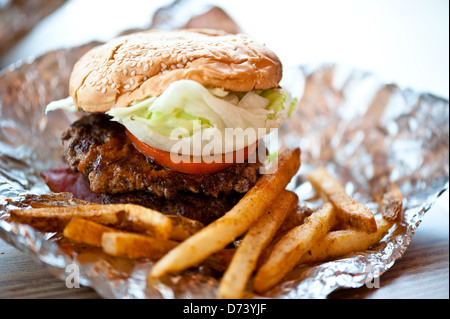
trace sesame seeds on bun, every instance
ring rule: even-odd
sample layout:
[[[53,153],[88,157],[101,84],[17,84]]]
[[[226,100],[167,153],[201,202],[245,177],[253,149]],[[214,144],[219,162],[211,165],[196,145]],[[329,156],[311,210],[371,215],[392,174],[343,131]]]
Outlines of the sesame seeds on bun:
[[[95,48],[88,52],[75,64],[70,78],[69,91],[77,108],[89,112],[105,112],[113,108],[126,107],[132,103],[153,96],[159,96],[173,82],[185,79],[193,80],[207,87],[216,87],[235,92],[247,92],[253,90],[263,90],[278,87],[282,76],[282,65],[277,56],[264,45],[251,40],[246,36],[205,29],[171,31],[146,31],[123,36]]]

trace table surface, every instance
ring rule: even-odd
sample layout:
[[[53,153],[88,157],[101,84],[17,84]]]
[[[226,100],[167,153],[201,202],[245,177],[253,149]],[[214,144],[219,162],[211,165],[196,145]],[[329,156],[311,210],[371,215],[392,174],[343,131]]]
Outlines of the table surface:
[[[329,298],[434,298],[449,298],[449,224],[448,191],[425,216],[405,253],[380,279],[380,288],[369,288],[365,287],[338,291],[331,294]],[[88,287],[74,288],[70,289],[66,287],[65,282],[55,277],[29,257],[0,239],[0,298],[101,298],[96,292]],[[83,5],[87,5],[87,1],[71,1],[71,10],[64,9],[48,18],[46,24],[39,25],[29,36],[24,38],[5,58],[14,59],[25,58],[38,39],[41,47],[48,49],[42,39],[57,41],[57,37],[42,35],[56,24],[64,28],[64,20],[70,25],[70,13],[76,16],[77,8]],[[422,78],[429,83],[433,84],[439,94],[448,97],[448,92],[441,87],[448,88],[448,67],[441,70],[447,70],[446,74],[439,74],[438,79],[446,79],[446,84],[439,88],[427,79],[437,79],[433,74],[423,73]],[[357,51],[350,49],[343,53],[351,59],[351,52],[360,55]],[[402,5],[406,5],[406,1],[398,1],[397,6],[400,11]],[[378,1],[379,11],[383,12],[383,1]],[[413,82],[411,87],[421,89],[421,83],[417,81],[417,86]],[[314,54],[314,47],[310,47],[309,56],[320,56]],[[396,16],[396,23],[398,18],[408,17],[408,13]],[[384,24],[384,28],[392,28],[395,32],[395,27]],[[446,53],[448,62],[448,30],[447,33],[447,49]],[[414,7],[414,3],[407,2],[407,7]],[[433,1],[430,8],[436,7],[437,2]],[[74,29],[79,34],[84,31],[78,28]],[[394,79],[405,79],[391,74]],[[433,26],[424,22],[423,27]],[[425,59],[432,62],[433,58],[425,57]],[[63,34],[66,40],[72,37]],[[399,74],[404,74],[402,69],[398,69]],[[77,39],[85,42],[89,39]],[[338,63],[340,56],[335,56]],[[446,22],[448,26],[448,9]],[[378,65],[372,66],[379,70]],[[416,49],[408,52],[418,52]],[[396,50],[400,57],[402,53]],[[423,63],[417,63],[418,68]],[[239,17],[239,10],[235,16]],[[409,50],[406,46],[402,50]],[[395,67],[388,70],[395,71]],[[319,45],[318,50],[323,51]],[[374,20],[369,20],[372,25]],[[409,17],[415,17],[411,13]]]

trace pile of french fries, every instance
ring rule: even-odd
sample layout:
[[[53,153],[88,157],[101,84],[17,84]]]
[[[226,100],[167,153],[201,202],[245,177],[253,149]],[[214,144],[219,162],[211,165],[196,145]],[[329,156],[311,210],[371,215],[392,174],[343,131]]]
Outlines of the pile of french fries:
[[[262,176],[254,187],[225,215],[206,226],[196,221],[179,216],[163,214],[154,210],[131,204],[104,205],[84,203],[78,206],[41,206],[37,208],[11,210],[10,221],[28,224],[43,232],[60,232],[70,241],[99,247],[109,255],[128,258],[148,258],[154,263],[148,275],[149,284],[157,278],[203,264],[215,265],[222,273],[217,292],[217,298],[246,298],[255,293],[263,294],[278,284],[294,268],[302,264],[320,262],[340,257],[352,252],[363,251],[378,243],[401,217],[402,209],[402,195],[396,184],[388,183],[383,187],[383,193],[377,198],[381,214],[374,215],[370,209],[347,195],[343,186],[322,167],[307,175],[307,179],[323,202],[321,207],[315,210],[307,209],[300,205],[297,195],[285,189],[300,167],[300,149],[283,151],[278,159],[276,172]]]

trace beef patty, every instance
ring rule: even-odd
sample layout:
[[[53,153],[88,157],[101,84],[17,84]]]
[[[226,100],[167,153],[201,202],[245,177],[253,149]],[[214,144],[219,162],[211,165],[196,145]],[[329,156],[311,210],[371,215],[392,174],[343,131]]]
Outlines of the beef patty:
[[[124,194],[138,192],[147,192],[168,199],[175,199],[179,193],[191,193],[217,197],[221,195],[244,194],[255,184],[259,177],[260,162],[253,163],[240,163],[214,174],[206,175],[192,175],[180,173],[160,166],[137,150],[129,140],[122,125],[112,121],[106,114],[89,114],[74,122],[62,135],[65,160],[73,171],[82,173],[89,181],[91,190],[96,193],[107,194]]]
[[[72,171],[69,167],[57,167],[41,172],[41,176],[45,181],[52,192],[59,193],[71,193],[74,198],[101,204],[135,204],[150,208],[161,212],[165,214],[178,215],[197,220],[206,225],[218,218],[231,209],[244,195],[236,192],[229,194],[220,194],[216,197],[188,192],[179,192],[176,199],[168,199],[164,197],[160,197],[145,191],[125,193],[123,194],[101,194],[93,193],[90,189],[89,183],[81,173]]]
[[[180,192],[176,199],[171,200],[163,197],[158,197],[147,192],[134,192],[125,194],[113,194],[115,195],[105,194],[101,195],[101,204],[125,204],[123,203],[135,204],[150,208],[169,215],[178,215],[199,221],[206,225],[222,216],[234,206],[244,195],[238,193],[226,194],[220,194],[218,197],[208,196],[186,192]]]

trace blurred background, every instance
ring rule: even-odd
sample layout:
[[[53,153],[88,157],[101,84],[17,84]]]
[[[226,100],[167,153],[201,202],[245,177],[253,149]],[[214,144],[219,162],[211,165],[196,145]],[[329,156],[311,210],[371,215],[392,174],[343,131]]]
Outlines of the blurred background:
[[[92,40],[107,41],[127,29],[158,27],[153,17],[157,9],[175,3],[183,3],[183,10],[172,10],[173,15],[168,18],[172,27],[183,27],[187,22],[185,16],[186,6],[191,11],[205,12],[209,5],[216,5],[224,10],[236,23],[240,30],[265,43],[277,53],[285,65],[298,64],[313,64],[327,62],[337,63],[374,73],[385,82],[393,82],[402,87],[410,87],[417,91],[431,92],[444,98],[449,98],[449,0],[317,0],[313,1],[269,0],[230,0],[214,1],[192,0],[177,1],[167,0],[94,0],[0,0],[0,70],[19,60],[26,60],[52,49],[80,45]],[[165,19],[163,13],[157,19]]]
[[[243,32],[266,44],[278,54],[285,65],[335,63],[375,74],[381,81],[422,92],[428,92],[449,99],[449,0],[331,0],[300,1],[282,0],[230,0],[214,1],[192,0],[94,0],[0,0],[0,70],[28,61],[50,50],[76,46],[92,41],[107,41],[121,34],[139,29],[159,28],[200,27],[213,24],[230,32]],[[435,206],[448,226],[448,190]],[[194,15],[201,15],[194,21],[188,19]]]

